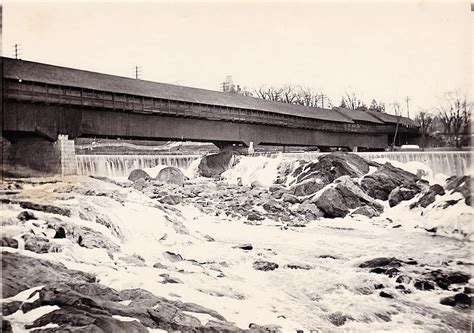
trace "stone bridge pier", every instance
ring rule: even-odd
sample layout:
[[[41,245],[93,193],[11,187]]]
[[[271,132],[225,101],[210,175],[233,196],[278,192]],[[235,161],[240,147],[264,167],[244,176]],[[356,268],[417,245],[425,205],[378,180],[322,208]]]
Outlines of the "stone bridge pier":
[[[77,170],[75,153],[74,140],[70,140],[67,135],[58,135],[55,142],[41,136],[32,134],[11,137],[8,144],[2,139],[4,168],[14,174],[20,175],[24,173],[41,176],[52,176],[59,175],[63,176],[76,174]]]

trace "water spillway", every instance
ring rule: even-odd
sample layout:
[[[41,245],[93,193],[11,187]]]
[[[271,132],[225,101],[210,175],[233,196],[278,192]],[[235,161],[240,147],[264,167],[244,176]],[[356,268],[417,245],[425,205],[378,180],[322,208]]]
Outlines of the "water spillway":
[[[152,168],[158,165],[174,166],[183,169],[188,169],[193,161],[201,157],[201,155],[76,155],[77,171],[78,175],[89,175],[111,177],[127,177],[132,170],[137,169]],[[357,153],[361,156],[369,160],[378,160],[382,163],[385,159],[402,163],[415,162],[419,162],[425,164],[432,170],[434,174],[441,173],[447,175],[464,175],[469,173],[471,158],[470,152],[466,151],[453,151],[449,152],[371,152]],[[303,153],[282,153],[284,159],[295,159],[311,161],[326,153],[310,152]],[[258,153],[253,156],[264,156],[270,158],[274,158],[280,155],[279,153]]]
[[[158,165],[174,166],[182,169],[186,169],[190,166],[192,161],[198,159],[201,155],[76,155],[77,171],[77,175],[90,175],[108,177],[127,177],[133,169],[139,169],[152,168]]]
[[[424,152],[420,151],[412,152],[405,151],[407,152],[368,152],[356,153],[359,155],[369,160],[378,160],[381,162],[384,160],[394,161],[402,163],[415,162],[419,162],[428,166],[433,172],[435,174],[441,173],[449,176],[454,175],[464,175],[468,173],[471,163],[471,155],[470,151],[446,151]],[[310,152],[305,152],[303,153],[283,153],[284,158],[305,160],[308,161],[316,160],[320,156],[328,153]],[[269,157],[274,157],[278,156],[278,153],[273,153],[263,154],[259,153],[254,155],[261,155]]]
[[[441,173],[449,176],[454,175],[458,176],[467,174],[471,164],[471,153],[468,151],[452,151],[450,152],[398,152],[360,153],[360,155],[370,160],[385,159],[397,161],[402,163],[415,162],[420,162],[428,166],[432,170],[434,174]]]

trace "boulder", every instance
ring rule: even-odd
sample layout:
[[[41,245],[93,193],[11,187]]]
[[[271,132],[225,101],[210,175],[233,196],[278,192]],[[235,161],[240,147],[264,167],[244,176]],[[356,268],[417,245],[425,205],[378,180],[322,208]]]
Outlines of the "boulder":
[[[158,200],[161,203],[171,205],[176,205],[181,203],[182,201],[182,196],[180,195],[169,194],[165,195]]]
[[[148,173],[141,169],[136,169],[132,171],[131,172],[128,177],[128,180],[135,182],[139,180],[139,179],[150,180],[151,180],[151,178]]]
[[[260,213],[253,211],[247,215],[247,219],[250,221],[260,221],[265,219]]]
[[[18,242],[17,240],[10,237],[9,237],[4,236],[0,238],[0,245],[1,247],[5,247],[18,248]]]
[[[374,207],[367,206],[363,206],[358,208],[350,214],[352,215],[350,216],[357,215],[362,215],[370,218],[380,216],[380,212],[373,208]]]
[[[394,257],[379,257],[377,258],[371,259],[360,264],[359,265],[360,268],[366,268],[385,267],[399,267],[402,265],[402,261]]]
[[[346,204],[345,199],[339,192],[336,188],[329,188],[324,191],[321,195],[315,202],[316,206],[323,212],[325,217],[344,217],[349,213],[349,209]]]
[[[281,203],[276,200],[272,198],[269,198],[263,205],[264,210],[270,213],[280,213],[286,210],[285,207],[282,206]]]
[[[21,221],[36,220],[37,218],[32,212],[28,211],[23,211],[16,217]]]
[[[353,318],[340,312],[337,312],[333,313],[328,316],[328,320],[334,325],[338,327],[343,325],[345,324],[347,320],[353,320]]]
[[[328,184],[340,177],[346,175],[352,177],[360,177],[369,172],[369,163],[361,157],[355,154],[339,152],[323,155],[319,157],[317,162],[312,162],[302,165],[293,172],[292,176],[297,178],[297,181],[300,182],[307,179],[311,179],[315,178],[320,179],[323,183]]]
[[[238,249],[246,250],[248,251],[253,249],[253,246],[250,244],[241,244],[243,245],[239,245],[233,246],[233,248]]]
[[[34,258],[4,251],[2,254],[2,296],[5,298],[13,296],[24,290],[48,283],[66,283],[70,284],[77,283],[86,283],[95,282],[95,277],[90,274],[68,269],[62,264]]]
[[[25,234],[27,235],[23,235],[23,237],[25,241],[24,245],[24,249],[30,251],[41,254],[43,253],[54,252],[59,252],[59,248],[49,241],[49,239],[45,237],[36,236]]]
[[[280,266],[278,264],[271,262],[262,260],[258,260],[253,263],[253,268],[256,270],[267,271],[271,271],[276,269]]]
[[[108,238],[97,232],[93,229],[83,226],[70,224],[57,220],[52,219],[47,223],[47,228],[53,229],[56,231],[55,238],[59,238],[63,236],[82,247],[90,249],[97,248],[104,248],[113,252],[117,252],[120,247]],[[109,226],[103,223],[99,223],[103,220],[96,220],[96,222],[104,225],[111,230],[114,235],[121,237],[121,234],[119,230],[114,230],[114,226]]]
[[[423,274],[424,278],[435,283],[439,287],[444,290],[448,290],[449,286],[453,284],[467,284],[470,278],[470,275],[462,272],[451,272],[439,270],[433,270],[435,271],[428,272]]]
[[[281,190],[285,190],[285,186],[284,186],[280,184],[274,184],[270,186],[268,190],[269,190],[270,193],[276,192]]]
[[[383,207],[372,198],[365,194],[357,184],[348,176],[344,176],[337,179],[334,187],[329,187],[318,197],[313,199],[313,201],[319,209],[323,211],[326,217],[344,217],[352,210],[364,206],[368,206],[373,208],[379,214],[383,211]]]
[[[471,205],[471,177],[469,176],[462,176],[456,177],[454,176],[447,179],[446,191],[452,191],[452,193],[456,193],[457,192],[462,194],[465,199],[465,203],[468,205]]]
[[[289,193],[291,193],[295,195],[296,196],[308,196],[317,192],[323,188],[323,187],[328,184],[319,179],[308,179],[294,185],[289,189]]]
[[[292,204],[300,203],[300,199],[296,196],[288,193],[285,193],[284,195],[283,193],[282,200],[285,202]]]
[[[15,203],[19,204],[21,208],[26,209],[28,209],[40,211],[47,213],[60,215],[68,217],[71,217],[72,213],[70,209],[69,208],[54,206],[55,205],[44,204],[27,201],[18,201],[20,202],[11,201],[11,203]],[[19,216],[18,218],[20,218],[21,212]]]
[[[371,174],[366,176],[361,179],[361,187],[367,194],[373,198],[383,200],[387,200],[390,194],[395,188],[400,187],[413,188],[414,185],[421,180],[418,176],[399,168],[393,166],[387,162],[387,163],[378,168],[378,170]]]
[[[219,176],[224,172],[230,168],[231,168],[235,160],[233,151],[224,151],[219,153],[205,156],[201,159],[198,169],[200,175],[206,177],[215,177]]]
[[[444,195],[445,193],[443,187],[438,184],[433,184],[435,185],[430,186],[427,192],[419,199],[417,203],[414,204],[412,208],[418,205],[424,208],[425,208],[435,201],[437,195]]]
[[[296,183],[290,188],[290,193],[299,196],[307,196],[315,193],[341,176],[357,177],[361,177],[369,171],[369,163],[364,159],[357,155],[349,153],[338,152],[320,156],[316,162],[311,162],[302,164],[294,170],[291,176],[296,179]]]
[[[420,188],[418,187],[407,188],[398,186],[390,192],[389,197],[388,195],[389,207],[393,207],[397,205],[402,201],[404,201],[409,200],[413,198],[420,192]]]
[[[183,172],[179,169],[175,167],[166,167],[159,171],[159,172],[155,179],[161,184],[173,184],[182,186],[184,184],[185,176]]]
[[[308,200],[307,200],[300,204],[296,210],[296,212],[304,216],[308,220],[315,220],[320,218],[324,216],[324,213],[313,203],[312,203]]]

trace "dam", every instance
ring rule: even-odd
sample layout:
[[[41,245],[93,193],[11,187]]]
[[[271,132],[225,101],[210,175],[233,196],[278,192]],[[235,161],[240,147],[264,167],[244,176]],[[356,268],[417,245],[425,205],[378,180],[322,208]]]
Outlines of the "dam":
[[[190,167],[192,162],[201,158],[201,155],[76,155],[77,175],[90,175],[106,177],[127,177],[130,172],[134,169],[138,169],[151,168],[157,165],[175,166],[182,169],[186,169]],[[426,165],[436,174],[441,173],[449,176],[454,175],[463,175],[469,172],[471,160],[471,153],[468,151],[445,151],[441,152],[374,152],[356,153],[369,160],[389,160],[402,163],[413,162],[419,162]],[[270,158],[275,158],[281,154],[287,159],[301,160],[310,161],[315,160],[324,153],[308,152],[303,153],[256,153],[251,156],[264,156]]]

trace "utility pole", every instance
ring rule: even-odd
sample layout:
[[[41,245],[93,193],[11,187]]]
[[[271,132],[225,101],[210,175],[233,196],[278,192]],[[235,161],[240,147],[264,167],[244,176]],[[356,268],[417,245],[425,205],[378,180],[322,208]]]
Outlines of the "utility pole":
[[[326,97],[327,99],[327,96],[323,94],[321,94],[321,104],[323,109],[324,107],[324,101]]]
[[[139,66],[135,66],[135,79],[139,79],[141,74],[142,74],[141,71],[141,67]]]
[[[408,119],[410,117],[409,112],[409,105],[410,97],[408,96],[406,97],[407,109],[407,115]]]
[[[20,55],[21,57],[20,52],[20,46],[22,45],[18,44],[14,44],[14,53],[15,59],[19,59]]]

